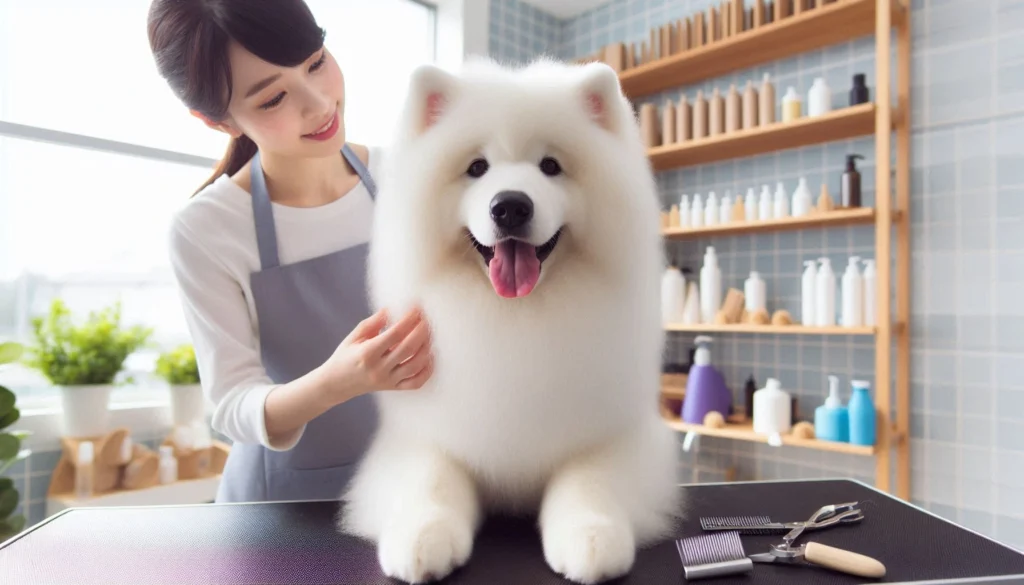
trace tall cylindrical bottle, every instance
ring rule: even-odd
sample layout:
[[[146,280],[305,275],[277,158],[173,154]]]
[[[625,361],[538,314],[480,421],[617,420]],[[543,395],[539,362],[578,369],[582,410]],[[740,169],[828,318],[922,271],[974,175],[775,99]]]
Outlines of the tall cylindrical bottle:
[[[758,123],[761,126],[765,126],[775,122],[775,89],[770,79],[770,74],[764,73],[762,84],[758,96],[759,100]]]
[[[758,124],[758,97],[757,90],[754,88],[752,80],[748,80],[742,97],[742,129],[755,128]]]
[[[711,191],[708,196],[704,209],[704,225],[717,225],[720,211],[719,208],[719,201],[715,192]]]
[[[722,304],[722,277],[715,250],[713,246],[708,246],[704,258],[704,263],[700,273],[700,293],[701,323],[714,323],[715,317]]]
[[[816,291],[817,277],[816,262],[813,260],[803,261],[806,267],[803,273],[801,285],[801,321],[804,326],[817,326],[816,300],[817,296]]]
[[[673,261],[666,269],[662,277],[661,300],[662,325],[681,323],[683,318],[685,295],[685,278]]]
[[[874,326],[877,324],[876,285],[876,271],[874,259],[864,260],[865,268],[863,275],[863,293],[864,301],[863,306],[864,326]]]
[[[773,216],[775,219],[779,219],[787,217],[790,215],[789,204],[789,200],[781,182],[779,182],[776,189],[773,207]]]
[[[766,288],[765,281],[762,279],[757,271],[751,271],[749,276],[744,283],[744,293],[745,309],[751,314],[760,310],[766,310]]]
[[[749,187],[746,196],[744,204],[745,216],[746,221],[756,221],[758,218],[758,205],[756,193],[753,187]]]
[[[836,279],[829,258],[822,256],[816,279],[816,324],[823,327],[835,325],[836,319],[835,299],[836,295]]]
[[[855,380],[851,382],[852,388],[852,395],[847,407],[849,422],[849,442],[856,445],[871,446],[875,444],[876,438],[876,409],[869,393],[869,384],[865,381]]]
[[[842,279],[842,313],[841,324],[845,327],[860,327],[863,322],[863,282],[857,265],[860,258],[856,256],[851,256]]]
[[[763,184],[758,204],[758,218],[763,221],[772,219],[773,215],[773,209],[771,193],[768,186]]]

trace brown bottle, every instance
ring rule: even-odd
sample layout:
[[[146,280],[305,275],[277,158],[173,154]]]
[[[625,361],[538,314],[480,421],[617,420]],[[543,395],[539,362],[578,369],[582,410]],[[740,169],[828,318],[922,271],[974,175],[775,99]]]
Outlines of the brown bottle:
[[[676,118],[676,130],[675,135],[677,143],[692,139],[692,122],[693,116],[692,109],[685,94],[681,96],[677,107]]]
[[[742,108],[743,112],[742,121],[742,129],[748,129],[758,126],[758,95],[757,91],[753,86],[753,82],[748,79],[742,98]]]
[[[709,136],[715,136],[724,133],[724,101],[718,89],[715,88],[709,102],[708,108],[709,124]]]
[[[674,104],[671,99],[667,100],[662,108],[662,118],[661,143],[665,145],[673,144],[678,140],[676,136],[676,119],[675,121],[676,109]]]
[[[726,97],[725,116],[725,129],[726,133],[734,133],[741,129],[741,120],[742,114],[741,99],[739,94],[736,89],[735,84],[732,84]]]
[[[770,74],[765,73],[759,95],[759,103],[758,122],[760,126],[765,126],[775,122],[775,89],[770,79]]]
[[[694,139],[705,138],[708,134],[708,104],[706,99],[704,98],[702,90],[699,90],[692,109],[693,113],[692,135]]]

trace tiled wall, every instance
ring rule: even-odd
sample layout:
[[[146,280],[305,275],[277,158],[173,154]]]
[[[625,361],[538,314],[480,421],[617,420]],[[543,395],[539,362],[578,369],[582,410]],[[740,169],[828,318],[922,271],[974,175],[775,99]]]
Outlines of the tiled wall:
[[[1024,315],[1024,144],[1024,3],[1020,0],[914,0],[912,7],[912,381],[912,500],[932,511],[1011,544],[1024,547]],[[829,373],[839,376],[847,400],[851,378],[873,379],[874,341],[869,337],[763,336],[717,335],[713,357],[737,394],[750,373],[760,386],[772,375],[798,396],[802,413],[809,415],[824,399]],[[559,25],[557,50],[551,50],[546,18],[517,0],[491,0],[492,57],[519,62],[538,53],[538,46],[565,59],[588,55],[612,41],[642,42],[650,28],[707,8],[708,0],[616,0]],[[741,287],[750,269],[757,269],[766,280],[768,306],[799,314],[799,282],[803,260],[827,255],[840,274],[851,254],[874,258],[874,228],[858,227],[724,238],[669,246],[678,259],[698,273],[705,245],[714,245],[721,260],[724,287]],[[873,138],[864,138],[662,173],[658,177],[666,207],[683,193],[744,193],[748,187],[781,182],[791,194],[800,176],[806,177],[816,197],[822,181],[836,197],[846,153],[864,154],[862,168],[866,205],[874,203]],[[874,40],[870,37],[712,79],[649,98],[659,104],[684,92],[692,99],[698,90],[722,89],[771,73],[778,98],[791,85],[804,97],[814,77],[824,76],[832,90],[832,107],[843,107],[853,73],[865,73],[874,98]],[[847,475],[873,481],[873,459],[704,438],[696,462],[722,469],[733,465],[740,479],[794,478]],[[691,336],[672,335],[671,353],[683,360]],[[519,38],[526,38],[526,48],[515,46]]]

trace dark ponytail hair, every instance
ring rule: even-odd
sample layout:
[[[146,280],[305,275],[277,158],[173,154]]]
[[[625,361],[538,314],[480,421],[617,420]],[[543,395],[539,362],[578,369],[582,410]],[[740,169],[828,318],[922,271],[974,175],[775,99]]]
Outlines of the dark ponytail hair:
[[[229,43],[233,40],[261,59],[280,66],[297,66],[322,47],[325,35],[303,0],[153,0],[149,11],[147,28],[150,45],[158,71],[181,101],[189,108],[214,121],[225,119],[232,93],[230,64],[228,54]],[[223,158],[216,166],[212,175],[196,192],[200,191],[223,174],[234,174],[251,159],[258,148],[249,137],[243,135],[232,139]]]

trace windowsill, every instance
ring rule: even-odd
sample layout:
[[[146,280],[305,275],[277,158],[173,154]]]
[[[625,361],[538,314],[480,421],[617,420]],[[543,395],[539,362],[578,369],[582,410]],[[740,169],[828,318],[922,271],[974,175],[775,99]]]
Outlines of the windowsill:
[[[111,414],[110,421],[111,428],[127,428],[134,437],[154,438],[171,431],[170,401],[166,389],[161,387],[151,387],[124,393],[121,397],[116,393],[112,394],[109,409]],[[25,446],[35,452],[56,450],[61,448],[62,424],[62,410],[59,396],[48,396],[26,400],[25,406],[21,406],[21,417],[11,430],[22,430],[29,431],[30,435],[25,442]]]

